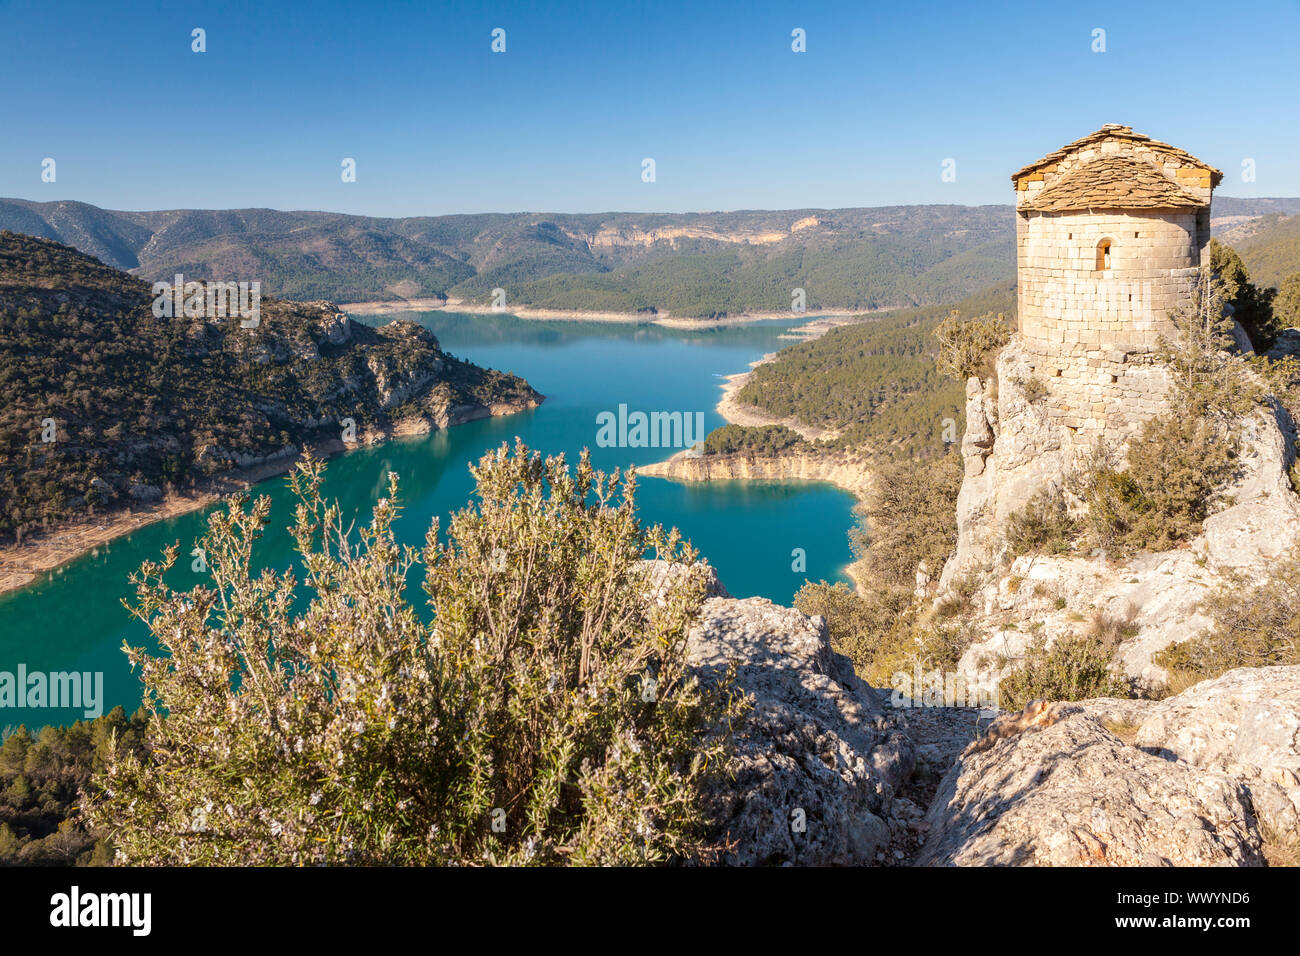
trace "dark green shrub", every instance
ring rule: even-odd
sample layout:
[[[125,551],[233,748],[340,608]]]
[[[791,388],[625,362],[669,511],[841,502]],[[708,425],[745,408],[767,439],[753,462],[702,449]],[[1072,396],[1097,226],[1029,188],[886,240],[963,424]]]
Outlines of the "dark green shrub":
[[[1164,415],[1147,423],[1139,437],[1130,442],[1128,467],[1123,472],[1102,461],[1081,479],[1082,495],[1088,506],[1085,522],[1095,544],[1109,553],[1124,555],[1143,550],[1166,550],[1198,534],[1204,520],[1220,502],[1223,488],[1236,472],[1235,440],[1223,427],[1206,418],[1174,414]]]
[[[102,771],[113,747],[143,752],[143,737],[147,716],[142,709],[129,719],[120,706],[96,719],[76,722],[68,727],[48,726],[33,734],[24,727],[5,728],[0,737],[0,866],[98,864],[110,862],[114,852],[103,834],[89,830],[78,809],[84,791],[99,793],[90,783],[92,776]]]
[[[1278,290],[1257,287],[1252,281],[1243,261],[1235,250],[1215,239],[1210,239],[1210,272],[1222,286],[1224,300],[1233,306],[1233,319],[1241,323],[1256,351],[1261,352],[1270,347],[1283,325],[1275,313],[1273,302]]]
[[[861,595],[843,583],[831,584],[824,582],[807,582],[794,597],[795,606],[803,613],[825,617],[833,648],[849,657],[862,677],[870,682],[880,679],[876,662],[882,648],[912,603],[912,592],[909,588],[880,586]]]
[[[964,320],[958,310],[953,310],[934,331],[941,344],[936,361],[941,372],[962,382],[973,376],[986,379],[992,376],[992,360],[1009,339],[1010,330],[1004,313],[988,314]]]
[[[1035,494],[1023,509],[1010,515],[1005,532],[1007,545],[1012,555],[1033,554],[1058,554],[1070,549],[1072,542],[1079,532],[1076,522],[1070,515],[1061,489],[1054,488]]]

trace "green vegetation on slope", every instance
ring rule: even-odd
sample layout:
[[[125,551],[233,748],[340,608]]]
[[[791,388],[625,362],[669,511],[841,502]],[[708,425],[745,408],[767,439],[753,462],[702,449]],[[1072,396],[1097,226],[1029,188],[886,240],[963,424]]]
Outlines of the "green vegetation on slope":
[[[241,329],[239,319],[155,318],[150,285],[55,242],[0,232],[0,534],[0,538],[19,536],[35,525],[157,497],[167,484],[179,488],[247,462],[303,447],[304,443],[340,438],[340,419],[353,418],[358,434],[417,414],[436,418],[452,406],[537,399],[523,379],[475,367],[446,355],[429,332],[405,320],[375,329],[351,321],[324,304],[294,304],[264,298],[258,328]]]
[[[704,445],[704,455],[744,454],[766,456],[773,456],[783,452],[809,446],[799,434],[782,425],[754,426],[742,426],[729,424],[716,429],[707,436]]]
[[[795,603],[800,610],[825,617],[833,646],[852,660],[859,675],[875,686],[889,686],[892,673],[911,670],[918,663],[924,671],[954,666],[963,648],[961,631],[914,603],[915,574],[920,566],[935,575],[954,547],[957,531],[955,506],[963,475],[960,454],[952,449],[946,455],[925,462],[895,461],[884,464],[862,523],[850,536],[859,558],[856,592],[839,583],[809,582],[796,594]]]
[[[682,316],[717,317],[755,311],[789,312],[794,289],[805,290],[807,311],[826,309],[875,309],[908,304],[946,301],[1006,277],[998,259],[1012,255],[1011,242],[1002,240],[963,250],[906,247],[902,242],[859,236],[819,244],[811,237],[787,241],[774,248],[740,246],[716,251],[662,255],[648,262],[605,271],[566,272],[513,284],[519,273],[504,275],[497,271],[460,283],[450,293],[485,304],[493,285],[507,289],[508,301],[545,308],[661,312]]]
[[[1249,271],[1236,251],[1212,238],[1209,249],[1209,269],[1217,284],[1217,292],[1223,301],[1231,305],[1233,319],[1241,325],[1255,350],[1262,353],[1272,346],[1281,325],[1273,310],[1276,289],[1259,287],[1252,281]]]
[[[757,367],[737,396],[739,400],[780,418],[792,417],[809,426],[838,429],[841,435],[834,444],[843,447],[866,447],[881,454],[905,459],[940,454],[946,445],[959,440],[964,420],[964,385],[944,376],[935,365],[940,343],[934,333],[955,306],[936,306],[895,311],[854,324],[833,328],[820,338],[787,347],[772,360]],[[1004,284],[955,304],[962,314],[1015,313],[1014,289]]]
[[[1197,682],[1214,678],[1234,668],[1300,664],[1300,553],[1292,552],[1277,561],[1262,580],[1244,580],[1239,576],[1213,591],[1202,604],[1201,611],[1211,617],[1213,625],[1208,632],[1194,639],[1171,646],[1156,657],[1155,662],[1171,672],[1170,688],[1176,691]]]
[[[1285,216],[1273,215],[1264,218],[1250,236],[1234,244],[1250,273],[1262,287],[1280,287],[1287,277],[1300,273],[1300,215]]]

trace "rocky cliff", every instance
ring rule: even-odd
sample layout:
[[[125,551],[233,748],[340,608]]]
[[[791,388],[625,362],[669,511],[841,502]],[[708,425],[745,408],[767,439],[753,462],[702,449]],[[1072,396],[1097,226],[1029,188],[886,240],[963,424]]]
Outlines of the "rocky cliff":
[[[739,730],[727,778],[709,797],[716,841],[728,865],[1173,865],[1256,866],[1293,860],[1300,843],[1300,666],[1239,669],[1161,701],[1102,699],[1040,707],[1032,719],[1010,714],[986,735],[975,711],[942,707],[899,709],[856,677],[847,658],[833,652],[823,620],[758,598],[732,599],[715,577],[688,643],[692,667],[706,681],[733,667],[738,689],[753,698],[752,712]]]
[[[1261,580],[1275,561],[1300,542],[1300,497],[1293,492],[1287,472],[1296,460],[1296,429],[1287,411],[1275,401],[1243,422],[1244,440],[1222,508],[1205,519],[1202,532],[1181,548],[1120,558],[1099,552],[1089,556],[1011,555],[1005,538],[1009,520],[1039,492],[1064,490],[1102,432],[1085,430],[1055,414],[1050,386],[1043,395],[1027,384],[1037,372],[1014,338],[999,356],[993,380],[970,379],[967,385],[967,426],[962,445],[965,476],[957,504],[958,536],[955,553],[942,570],[940,590],[974,585],[972,629],[977,636],[958,667],[973,685],[993,686],[1016,663],[1030,644],[1041,637],[1049,648],[1059,637],[1082,632],[1097,615],[1125,621],[1132,632],[1116,654],[1125,672],[1147,687],[1160,685],[1168,675],[1152,662],[1152,655],[1176,642],[1197,636],[1210,622],[1197,608],[1209,591],[1232,582],[1234,574]],[[1165,406],[1154,384],[1129,410],[1134,422],[1157,413]],[[1163,367],[1149,364],[1141,372],[1148,384],[1163,377]],[[1105,435],[1115,448],[1134,433],[1130,430]]]
[[[711,568],[704,568],[710,579],[708,595],[689,637],[688,652],[692,668],[705,682],[731,671],[737,690],[749,696],[753,706],[737,733],[725,781],[708,795],[714,840],[726,865],[873,865],[885,859],[897,813],[908,804],[895,798],[913,771],[915,754],[906,731],[889,721],[882,697],[857,677],[849,660],[832,650],[824,620],[761,598],[736,599],[729,596]],[[682,574],[682,567],[655,561],[657,575]]]

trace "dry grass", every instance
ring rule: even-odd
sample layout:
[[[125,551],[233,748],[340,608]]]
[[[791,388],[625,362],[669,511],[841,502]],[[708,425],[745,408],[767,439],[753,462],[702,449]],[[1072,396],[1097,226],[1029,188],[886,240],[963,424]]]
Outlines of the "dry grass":
[[[1154,699],[1163,699],[1180,694],[1195,685],[1209,679],[1206,675],[1189,670],[1178,668],[1169,668],[1168,673],[1168,679],[1158,690],[1150,695]]]
[[[1097,641],[1104,647],[1112,651],[1126,640],[1137,635],[1140,629],[1135,622],[1139,612],[1135,603],[1129,602],[1124,611],[1118,615],[1110,615],[1100,609],[1093,613],[1090,623],[1088,636]]]
[[[1135,745],[1136,736],[1140,725],[1119,720],[1107,719],[1103,723],[1107,730],[1123,741],[1126,745],[1131,746]]]
[[[1261,848],[1263,854],[1270,867],[1293,867],[1300,866],[1300,835],[1292,831],[1278,831],[1271,827],[1261,825],[1260,830],[1263,842]]]

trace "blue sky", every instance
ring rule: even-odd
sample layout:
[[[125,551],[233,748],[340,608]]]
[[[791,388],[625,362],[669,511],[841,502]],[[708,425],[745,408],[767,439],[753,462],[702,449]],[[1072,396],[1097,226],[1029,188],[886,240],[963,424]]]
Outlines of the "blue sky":
[[[1221,195],[1300,196],[1300,1],[1248,3],[1129,3],[651,3],[226,3],[79,3],[0,0],[0,197],[80,200],[118,209],[268,207],[330,210],[388,216],[490,211],[694,210],[1010,202],[1010,172],[1106,122],[1118,122],[1187,149],[1226,172]],[[207,53],[191,52],[192,28],[207,30]],[[357,160],[357,182],[341,182],[342,158]],[[491,53],[491,30],[506,29],[506,53]],[[57,182],[40,181],[43,158],[57,160]],[[806,30],[807,53],[791,52],[791,30]],[[641,181],[644,157],[656,161],[656,182]],[[941,181],[942,162],[956,160],[956,182]],[[1256,182],[1242,182],[1242,160],[1255,160]],[[1091,51],[1095,28],[1105,29],[1106,53]]]

